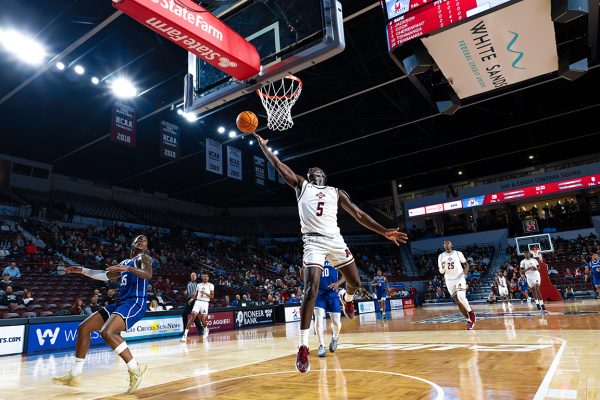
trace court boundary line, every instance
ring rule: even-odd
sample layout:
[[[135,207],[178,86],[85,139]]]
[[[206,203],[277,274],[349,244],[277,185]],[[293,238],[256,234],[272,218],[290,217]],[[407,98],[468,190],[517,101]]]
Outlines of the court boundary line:
[[[541,336],[561,340],[561,346],[556,355],[538,389],[536,392],[533,400],[541,400],[545,399],[547,394],[550,389],[550,385],[552,380],[553,379],[567,344],[566,340],[557,337],[551,336]]]
[[[445,393],[441,387],[435,383],[420,377],[395,372],[374,370],[352,369],[317,369],[312,372],[324,371],[327,372],[349,372],[372,373],[376,373],[396,376],[400,376],[405,378],[412,379],[425,383],[434,388],[437,394],[434,400],[441,400],[445,398]],[[289,370],[287,371],[280,371],[255,374],[241,376],[223,379],[212,382],[208,382],[204,384],[198,385],[189,388],[177,390],[179,393],[225,382],[243,379],[265,376],[283,374],[299,374],[299,372],[295,370]]]

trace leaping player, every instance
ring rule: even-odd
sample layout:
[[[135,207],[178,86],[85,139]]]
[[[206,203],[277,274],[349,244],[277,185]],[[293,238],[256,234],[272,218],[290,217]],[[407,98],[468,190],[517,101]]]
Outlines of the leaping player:
[[[326,174],[319,168],[310,168],[306,179],[298,175],[279,159],[267,146],[267,141],[257,134],[253,133],[265,156],[284,178],[287,184],[295,190],[297,199],[304,246],[303,260],[305,295],[301,305],[300,343],[297,355],[296,366],[297,370],[302,373],[310,371],[308,337],[316,296],[319,289],[320,277],[323,270],[323,262],[326,258],[334,267],[340,271],[346,282],[346,290],[340,290],[339,296],[345,308],[345,312],[351,319],[354,315],[353,297],[360,285],[360,277],[352,254],[346,245],[338,227],[337,218],[338,205],[345,209],[357,222],[398,245],[406,243],[408,236],[397,228],[387,229],[383,227],[353,203],[344,191],[330,186],[326,186]]]
[[[339,336],[341,329],[341,305],[338,295],[338,287],[344,283],[344,278],[338,279],[338,271],[325,259],[319,283],[319,288],[314,307],[315,327],[315,331],[319,342],[318,357],[326,357],[326,349],[324,339],[324,334],[326,313],[330,313],[332,336],[329,346],[329,351],[332,353],[336,351],[338,344]]]
[[[449,292],[454,299],[460,311],[467,321],[466,329],[471,330],[474,328],[476,317],[469,304],[466,294],[467,286],[465,276],[468,274],[469,266],[462,252],[453,250],[451,241],[447,240],[443,242],[445,251],[438,256],[438,264],[439,272],[444,275],[446,285]]]
[[[524,272],[527,278],[527,283],[532,292],[538,310],[546,310],[543,300],[540,287],[541,277],[539,271],[539,264],[536,259],[531,257],[531,253],[529,251],[525,251],[524,256],[525,257],[520,263],[520,268],[521,272]]]
[[[97,280],[106,281],[120,277],[120,289],[119,300],[116,304],[108,305],[91,315],[79,325],[77,331],[76,354],[74,365],[65,376],[52,378],[54,383],[76,387],[81,385],[82,379],[82,369],[90,344],[90,333],[96,331],[100,331],[101,337],[126,364],[129,371],[129,394],[134,393],[139,386],[147,369],[147,365],[138,365],[127,345],[120,333],[130,328],[138,321],[144,317],[146,306],[148,281],[152,278],[152,260],[145,253],[148,249],[148,242],[145,236],[141,235],[136,237],[132,243],[130,258],[122,261],[119,265],[112,266],[104,271],[72,266],[65,269],[65,273],[82,274]]]
[[[379,302],[380,307],[380,311],[382,319],[385,319],[385,304],[387,296],[386,297],[387,291],[387,278],[383,274],[382,270],[378,268],[377,272],[377,276],[374,277],[372,284],[376,289],[376,296]]]

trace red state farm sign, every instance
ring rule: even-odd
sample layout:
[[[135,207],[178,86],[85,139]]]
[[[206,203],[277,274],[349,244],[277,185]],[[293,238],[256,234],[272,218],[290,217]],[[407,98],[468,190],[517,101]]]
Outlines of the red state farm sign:
[[[140,0],[113,0],[113,5],[118,9],[144,25],[231,76],[239,80],[244,80],[257,75],[260,71],[260,57],[255,47],[196,2],[189,0]]]

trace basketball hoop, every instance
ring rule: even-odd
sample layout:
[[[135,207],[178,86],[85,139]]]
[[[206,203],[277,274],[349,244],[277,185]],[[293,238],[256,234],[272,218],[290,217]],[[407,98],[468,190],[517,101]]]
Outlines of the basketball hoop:
[[[261,88],[256,91],[259,96],[264,107],[267,113],[268,120],[267,127],[272,130],[284,131],[292,127],[293,123],[291,112],[293,106],[301,94],[302,86],[302,81],[297,77],[292,75],[289,75],[279,80],[273,82]]]
[[[539,249],[534,247],[530,249],[530,252],[533,258],[543,260],[542,255]]]

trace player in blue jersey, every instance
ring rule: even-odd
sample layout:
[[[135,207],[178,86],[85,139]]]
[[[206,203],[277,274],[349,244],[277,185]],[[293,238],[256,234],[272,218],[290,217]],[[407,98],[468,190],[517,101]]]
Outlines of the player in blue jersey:
[[[531,301],[531,300],[528,294],[528,288],[527,279],[524,273],[522,272],[518,281],[518,287],[521,294],[521,303],[523,303],[523,298],[526,297],[528,305]]]
[[[592,277],[594,286],[596,287],[596,298],[600,298],[600,262],[599,258],[598,253],[593,253],[591,262],[588,263],[588,266],[591,272]]]
[[[327,311],[330,315],[331,320],[332,338],[329,347],[330,352],[335,352],[338,344],[339,334],[341,330],[341,305],[337,288],[344,282],[344,278],[338,279],[338,270],[325,260],[321,274],[319,288],[314,307],[315,329],[319,342],[318,357],[326,357],[326,350],[324,342],[324,321]]]
[[[141,235],[136,237],[132,243],[130,258],[123,261],[119,264],[110,267],[105,271],[73,266],[66,268],[65,272],[75,274],[81,274],[97,280],[106,281],[119,278],[120,288],[119,299],[117,303],[105,307],[94,313],[79,325],[77,332],[76,355],[73,367],[65,376],[52,378],[54,383],[69,386],[80,386],[82,381],[82,369],[90,344],[90,334],[95,331],[100,331],[101,337],[126,364],[129,371],[129,386],[128,393],[134,393],[139,386],[147,369],[147,365],[138,365],[127,345],[120,333],[130,328],[145,315],[146,306],[148,281],[152,278],[152,260],[145,253],[148,248],[148,241],[145,236]]]
[[[381,315],[382,318],[385,319],[385,304],[387,296],[387,278],[383,274],[382,270],[378,268],[377,274],[374,278],[372,285],[375,289],[376,296],[379,302]]]

